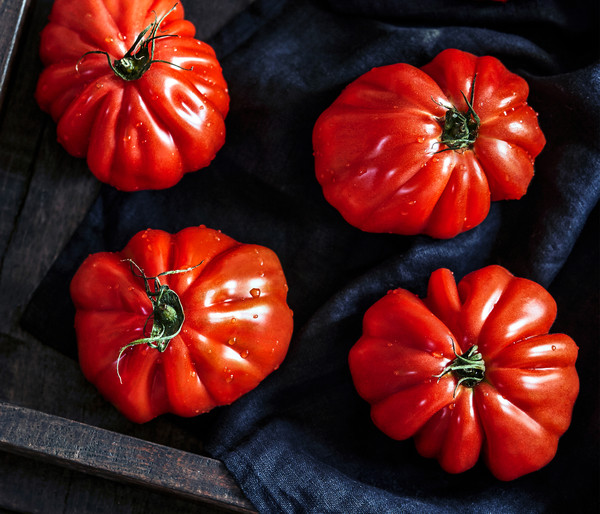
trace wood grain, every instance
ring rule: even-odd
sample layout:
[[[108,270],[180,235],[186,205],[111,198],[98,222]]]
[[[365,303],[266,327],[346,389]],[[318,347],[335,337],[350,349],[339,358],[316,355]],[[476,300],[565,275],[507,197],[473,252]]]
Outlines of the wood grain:
[[[25,21],[26,14],[29,7],[30,0],[2,0],[0,3],[0,48],[3,50],[0,53],[0,108],[2,107],[5,97],[6,85],[13,65],[17,44],[21,35]]]
[[[252,512],[254,508],[241,494],[237,494],[235,484],[219,461],[170,448],[29,409],[0,402],[0,449],[23,456],[48,460],[52,463],[117,481],[124,481],[187,498],[201,500],[218,505],[225,505],[233,511]]]

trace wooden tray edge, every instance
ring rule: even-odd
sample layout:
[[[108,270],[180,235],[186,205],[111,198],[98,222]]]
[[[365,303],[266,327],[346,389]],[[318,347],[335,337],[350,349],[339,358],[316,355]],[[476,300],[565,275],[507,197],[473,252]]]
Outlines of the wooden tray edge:
[[[31,458],[43,460],[50,463],[115,481],[126,482],[184,498],[208,503],[239,512],[255,512],[254,507],[245,497],[223,464],[217,460],[164,446],[23,407],[0,401],[0,450]]]

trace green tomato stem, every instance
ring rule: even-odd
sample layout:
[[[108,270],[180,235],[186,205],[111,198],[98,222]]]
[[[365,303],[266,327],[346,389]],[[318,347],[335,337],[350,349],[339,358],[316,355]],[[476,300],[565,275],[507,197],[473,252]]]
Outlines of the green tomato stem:
[[[450,373],[458,380],[454,392],[455,396],[458,388],[461,385],[472,388],[479,384],[485,378],[485,363],[481,354],[478,350],[477,344],[472,346],[463,354],[459,356],[456,352],[453,340],[452,345],[455,357],[438,375],[433,375],[440,381],[443,376]]]
[[[447,148],[441,151],[453,150],[457,151],[471,148],[477,139],[481,122],[473,107],[475,85],[476,75],[475,75],[472,82],[470,100],[461,90],[461,93],[468,107],[467,111],[462,112],[454,107],[448,108],[445,116],[441,123],[443,130],[440,140]]]
[[[172,274],[189,272],[201,264],[189,268],[164,272],[154,277],[147,277],[142,269],[132,259],[124,259],[124,262],[129,262],[133,274],[143,279],[147,296],[151,302],[153,311],[147,319],[143,328],[143,334],[147,333],[147,325],[152,321],[152,327],[149,336],[134,340],[121,348],[118,354],[116,372],[122,384],[122,380],[119,371],[119,364],[122,356],[127,349],[137,345],[144,344],[163,353],[166,350],[171,339],[179,334],[185,320],[185,315],[179,296],[166,285],[160,284],[159,277]],[[154,281],[154,287],[150,288],[150,281]]]
[[[78,71],[79,65],[86,55],[91,54],[102,54],[106,56],[110,67],[116,76],[126,81],[132,81],[141,78],[148,70],[153,63],[160,62],[185,70],[190,71],[191,70],[167,61],[154,59],[154,42],[158,39],[169,37],[180,37],[175,34],[156,35],[159,28],[164,19],[176,8],[177,2],[168,12],[157,20],[155,12],[155,21],[146,27],[137,37],[133,44],[122,58],[111,60],[110,56],[107,51],[97,50],[89,51],[84,54],[75,66]]]

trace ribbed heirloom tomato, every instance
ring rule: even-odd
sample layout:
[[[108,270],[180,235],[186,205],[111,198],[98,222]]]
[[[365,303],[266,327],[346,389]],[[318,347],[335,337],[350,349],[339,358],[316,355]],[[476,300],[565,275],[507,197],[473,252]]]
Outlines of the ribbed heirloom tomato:
[[[369,232],[387,232],[408,235],[422,233],[439,238],[448,238],[479,225],[488,214],[491,200],[518,199],[525,194],[534,172],[534,160],[546,143],[538,124],[537,115],[527,103],[529,89],[525,80],[507,70],[499,60],[490,56],[478,57],[456,49],[447,49],[420,69],[404,63],[374,68],[351,83],[318,119],[313,132],[316,176],[322,187],[325,198],[353,226]]]
[[[482,450],[488,467],[501,480],[511,480],[545,466],[555,455],[559,438],[568,428],[579,385],[575,364],[578,348],[570,336],[547,333],[556,318],[556,304],[548,292],[535,282],[514,276],[501,266],[489,266],[465,276],[457,286],[450,271],[442,268],[431,275],[427,297],[423,301],[405,289],[394,290],[375,303],[365,314],[362,336],[349,353],[350,369],[358,394],[371,404],[371,416],[377,427],[390,437],[400,440],[414,437],[418,452],[424,456],[437,458],[444,470],[453,473],[463,472],[475,465]]]
[[[92,254],[82,264],[71,281],[71,295],[76,309],[75,322],[80,364],[85,377],[130,420],[141,423],[167,412],[189,417],[232,402],[255,387],[281,364],[287,352],[293,328],[292,313],[286,302],[287,284],[279,260],[273,251],[263,246],[239,243],[218,231],[201,226],[187,228],[173,235],[159,230],[146,230],[135,235],[121,252]]]
[[[182,5],[172,0],[55,0],[48,24],[42,31],[40,53],[45,68],[40,76],[35,95],[40,107],[56,120],[58,141],[73,156],[86,157],[89,168],[98,179],[126,191],[167,188],[178,182],[185,173],[207,166],[225,142],[225,120],[229,107],[229,97],[226,83],[214,51],[210,46],[194,38],[195,26],[185,19]]]

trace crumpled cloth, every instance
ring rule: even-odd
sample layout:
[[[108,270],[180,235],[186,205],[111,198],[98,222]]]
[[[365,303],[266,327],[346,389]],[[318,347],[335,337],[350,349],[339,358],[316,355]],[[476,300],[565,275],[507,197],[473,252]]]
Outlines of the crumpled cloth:
[[[254,390],[232,404],[209,413],[205,445],[210,455],[223,461],[259,512],[371,513],[394,512],[592,512],[598,510],[599,424],[599,277],[598,198],[600,194],[600,79],[597,2],[582,0],[509,0],[505,3],[482,0],[423,0],[416,2],[357,0],[257,0],[210,41],[221,61],[232,97],[225,145],[209,168],[190,174],[171,190],[123,193],[106,186],[31,301],[22,324],[49,345],[76,356],[68,281],[88,253],[120,250],[134,233],[149,227],[173,231],[202,223],[244,242],[267,245],[279,255],[289,283],[289,303],[295,314],[295,332],[284,364]],[[452,269],[457,279],[488,264],[499,264],[546,287],[558,302],[558,317],[552,331],[568,333],[580,347],[577,367],[582,385],[570,428],[560,441],[556,457],[547,467],[509,483],[496,480],[481,463],[459,476],[443,472],[436,461],[419,457],[411,441],[393,441],[378,431],[370,420],[368,405],[355,393],[347,364],[348,351],[361,335],[362,317],[367,308],[390,289],[402,287],[424,296],[429,274],[440,266]],[[495,202],[483,224],[450,240],[365,233],[347,224],[324,199],[314,174],[311,137],[313,124],[347,84],[373,67],[402,62],[421,67],[446,48],[457,48],[479,55],[493,55],[530,84],[529,103],[537,112],[548,143],[536,162],[536,174],[523,200]],[[201,17],[201,3],[186,2],[187,18]],[[50,323],[57,328],[51,335],[43,328]]]

